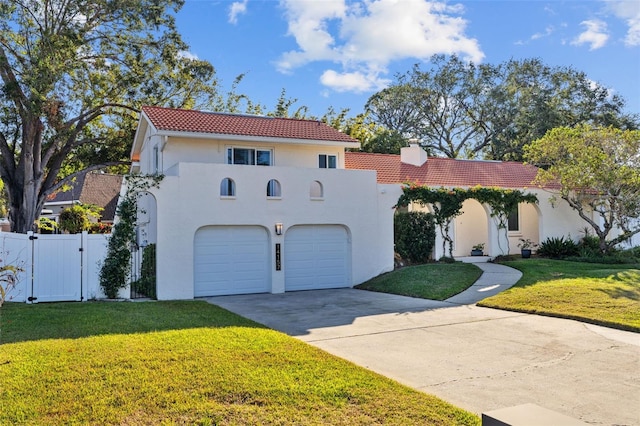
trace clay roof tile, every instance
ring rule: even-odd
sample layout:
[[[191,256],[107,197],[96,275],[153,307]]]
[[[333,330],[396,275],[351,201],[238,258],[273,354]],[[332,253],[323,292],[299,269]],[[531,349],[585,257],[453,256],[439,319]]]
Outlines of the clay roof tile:
[[[345,156],[345,168],[350,169],[376,170],[378,183],[389,184],[412,182],[422,185],[471,187],[475,186],[513,188],[523,188],[537,186],[533,183],[538,170],[535,166],[514,162],[508,162],[473,160],[465,160],[431,157],[421,166],[415,166],[407,164],[401,162],[400,155],[347,152]]]
[[[359,143],[358,141],[320,121],[235,114],[210,112],[149,106],[141,108],[156,129],[168,131],[236,135],[263,137],[345,142]]]

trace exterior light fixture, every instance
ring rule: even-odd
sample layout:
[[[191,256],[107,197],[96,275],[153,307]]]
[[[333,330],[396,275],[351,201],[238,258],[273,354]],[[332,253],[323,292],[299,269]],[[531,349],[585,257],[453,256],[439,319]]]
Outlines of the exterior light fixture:
[[[275,231],[276,235],[282,235],[283,225],[282,223],[276,223],[275,226]]]

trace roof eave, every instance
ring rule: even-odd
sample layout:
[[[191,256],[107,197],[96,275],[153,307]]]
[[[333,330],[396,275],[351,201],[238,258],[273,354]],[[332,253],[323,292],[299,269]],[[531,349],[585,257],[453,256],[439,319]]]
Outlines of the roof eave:
[[[207,139],[233,141],[242,142],[265,143],[291,144],[300,145],[312,145],[335,146],[347,148],[360,148],[360,142],[328,140],[289,138],[240,135],[232,134],[194,132],[178,131],[158,130],[153,133],[156,135],[171,137],[177,137],[201,139]]]
[[[134,137],[134,142],[130,154],[130,159],[133,161],[137,161],[134,159],[137,155],[138,159],[144,143],[144,137],[149,127],[153,133],[157,131],[155,127],[149,118],[143,110],[140,112],[140,116]]]

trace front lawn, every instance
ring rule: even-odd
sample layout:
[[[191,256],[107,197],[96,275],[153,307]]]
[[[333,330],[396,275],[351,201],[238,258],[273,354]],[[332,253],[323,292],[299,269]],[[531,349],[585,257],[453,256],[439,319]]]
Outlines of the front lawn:
[[[180,302],[105,303],[101,302],[26,305],[10,303],[0,309],[0,402],[0,424],[307,424],[367,425],[374,424],[480,424],[477,417],[434,397],[411,389],[294,339],[204,302]]]
[[[640,265],[619,265],[584,263],[544,259],[529,259],[503,263],[523,272],[523,277],[513,288],[484,300],[477,305],[487,307],[568,318],[625,330],[640,332]]]
[[[472,264],[456,262],[457,263],[432,263],[402,268],[374,278],[355,287],[361,289],[441,301],[460,293],[472,285],[482,274],[482,270]]]

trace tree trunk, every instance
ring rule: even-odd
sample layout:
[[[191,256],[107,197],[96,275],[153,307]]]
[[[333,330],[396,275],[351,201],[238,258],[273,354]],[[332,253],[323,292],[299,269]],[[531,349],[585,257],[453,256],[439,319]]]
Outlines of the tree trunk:
[[[32,182],[24,186],[19,182],[13,182],[6,187],[11,203],[9,210],[9,220],[12,232],[23,233],[36,230],[36,221],[39,217],[45,200],[38,200],[38,195],[35,189],[36,185]]]

